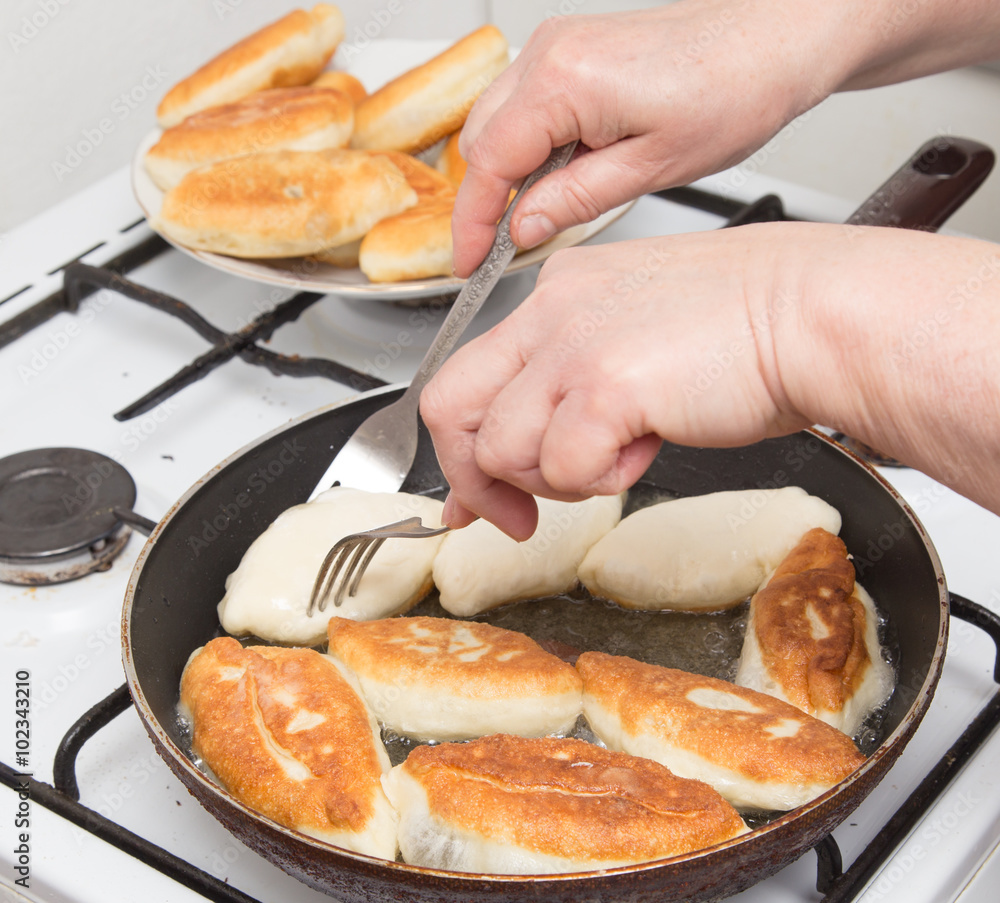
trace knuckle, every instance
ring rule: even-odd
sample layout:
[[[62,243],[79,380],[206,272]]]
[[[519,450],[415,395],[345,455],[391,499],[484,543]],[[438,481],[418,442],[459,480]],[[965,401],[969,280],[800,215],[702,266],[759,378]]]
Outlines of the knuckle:
[[[573,178],[567,178],[563,183],[561,195],[562,201],[569,213],[576,221],[585,222],[593,219],[600,215],[604,209],[600,198],[594,195],[586,185]]]
[[[476,438],[475,451],[475,462],[481,471],[493,478],[503,480],[515,472],[506,453],[505,443],[499,437],[497,429],[482,429]]]

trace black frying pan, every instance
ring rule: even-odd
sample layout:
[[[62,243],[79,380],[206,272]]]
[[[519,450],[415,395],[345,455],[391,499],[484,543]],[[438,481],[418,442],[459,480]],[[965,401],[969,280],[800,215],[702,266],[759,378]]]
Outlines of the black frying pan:
[[[835,506],[843,515],[842,537],[855,558],[857,572],[887,620],[898,677],[897,690],[868,738],[868,761],[845,781],[805,806],[764,823],[749,836],[689,855],[606,872],[542,877],[486,876],[429,870],[351,853],[291,831],[248,809],[208,779],[191,761],[175,715],[180,677],[189,654],[221,631],[216,612],[227,575],[236,568],[249,545],[285,509],[306,499],[336,451],[367,416],[402,393],[390,387],[303,418],[263,438],[216,467],[185,495],[159,524],[139,556],[129,583],[123,618],[123,653],[127,681],[139,715],[159,754],[200,803],[249,847],[301,880],[344,901],[616,901],[694,901],[737,893],[782,868],[827,835],[868,795],[903,750],[928,707],[942,667],[948,626],[948,603],[944,577],[936,553],[912,511],[874,471],[822,435],[809,431],[743,448],[715,450],[665,445],[633,495],[632,506],[652,496],[687,496],[722,490],[797,485]],[[529,602],[482,616],[484,620],[501,619],[517,608],[522,628],[540,640],[556,640],[579,648],[579,632],[558,616],[536,617]],[[404,490],[443,495],[443,482],[429,438],[422,428],[416,460]],[[602,603],[570,603],[579,618],[596,626],[592,648],[600,648],[600,636],[623,631],[606,629],[605,619],[623,617]],[[634,614],[638,618],[656,619],[657,631],[633,630],[636,641],[670,628],[670,618],[690,627],[698,616]],[[669,644],[658,643],[652,659],[674,666]],[[721,621],[713,626],[733,640],[734,625]],[[921,213],[924,228],[939,226]],[[913,192],[891,192],[888,201]],[[952,142],[936,156],[952,154]]]

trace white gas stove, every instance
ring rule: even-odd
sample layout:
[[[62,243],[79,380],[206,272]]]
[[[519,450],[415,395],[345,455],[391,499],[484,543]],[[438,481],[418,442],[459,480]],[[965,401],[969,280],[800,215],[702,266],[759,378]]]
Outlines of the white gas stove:
[[[281,377],[234,359],[134,419],[119,422],[112,416],[207,350],[207,343],[182,322],[105,288],[84,299],[77,314],[61,313],[0,348],[3,383],[0,458],[37,448],[71,446],[105,454],[127,468],[137,486],[136,512],[154,521],[208,469],[251,440],[301,414],[349,397],[353,390],[331,379]],[[288,903],[327,900],[251,852],[201,809],[158,757],[133,710],[123,710],[84,744],[74,766],[83,810],[12,788],[0,788],[0,895],[5,899],[59,901],[247,899]],[[120,652],[120,617],[128,577],[144,539],[134,533],[110,568],[64,584],[30,587],[0,583],[0,639],[4,704],[0,719],[0,763],[51,786],[57,746],[78,719],[124,683]],[[995,899],[1000,831],[1000,737],[992,735],[854,899],[979,903]],[[74,258],[97,266],[151,239],[123,170],[3,237],[0,251],[0,325],[60,290],[63,266]],[[993,643],[979,629],[954,621],[942,680],[926,719],[887,778],[834,835],[847,867],[851,864],[995,693]],[[392,383],[409,380],[447,307],[434,300],[417,307],[329,295],[277,331],[266,349],[290,355],[329,358]],[[914,471],[890,468],[884,474],[913,506],[940,553],[950,589],[1000,613],[1000,581],[990,549],[1000,548],[1000,519]],[[219,272],[171,248],[127,273],[130,280],[180,298],[221,330],[236,331],[293,293]],[[842,221],[861,200],[834,199],[756,175],[722,173],[697,187],[748,202],[773,190],[795,217]],[[724,217],[660,198],[647,196],[591,242],[719,227]],[[816,900],[816,857],[809,855],[736,898],[744,903]],[[504,278],[469,332],[476,335],[498,321],[530,291],[537,269]],[[86,809],[109,820],[133,848],[145,841],[141,860],[90,831]],[[30,687],[30,709],[18,704],[20,686]],[[19,707],[31,726],[17,725]]]

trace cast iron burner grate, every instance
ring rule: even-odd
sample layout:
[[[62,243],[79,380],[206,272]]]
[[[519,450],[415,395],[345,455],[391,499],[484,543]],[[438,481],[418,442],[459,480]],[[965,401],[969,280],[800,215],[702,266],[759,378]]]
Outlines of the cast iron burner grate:
[[[261,347],[279,327],[296,319],[325,295],[309,292],[299,293],[253,319],[245,328],[230,334],[216,327],[181,300],[126,279],[126,274],[172,248],[160,236],[154,235],[99,267],[72,260],[62,267],[64,287],[0,326],[0,349],[61,312],[77,313],[81,301],[99,289],[108,289],[181,320],[212,345],[208,350],[141,398],[115,414],[115,420],[124,421],[142,415],[235,357],[281,376],[304,377],[317,376],[335,380],[359,393],[386,385],[383,380],[328,359],[279,354]],[[770,194],[748,204],[692,188],[675,188],[656,193],[658,197],[725,217],[725,227],[787,219],[779,197]]]
[[[943,757],[927,773],[918,787],[888,819],[859,857],[844,871],[840,850],[832,834],[818,842],[816,890],[824,896],[818,903],[845,903],[856,900],[873,877],[1000,724],[1000,615],[952,592],[950,599],[951,614],[987,632],[996,646],[993,677],[998,685],[993,695]],[[0,762],[0,782],[20,793],[26,788],[32,800],[216,903],[260,903],[255,899],[78,802],[80,794],[75,773],[76,758],[86,741],[132,706],[127,685],[122,685],[86,712],[65,735],[55,756],[51,786]]]
[[[118,511],[131,509],[136,497],[135,483],[123,466],[102,454],[75,448],[46,448],[18,453],[0,460],[0,581],[13,584],[44,585],[69,581],[93,572],[110,568],[113,560],[124,547],[131,532]]]

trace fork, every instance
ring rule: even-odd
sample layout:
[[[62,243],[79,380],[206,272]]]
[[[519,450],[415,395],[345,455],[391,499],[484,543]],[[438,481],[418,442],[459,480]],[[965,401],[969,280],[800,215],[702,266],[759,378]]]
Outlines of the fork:
[[[411,468],[417,449],[419,396],[423,388],[440,367],[513,258],[517,250],[510,236],[510,225],[514,209],[524,193],[542,177],[566,165],[570,159],[576,146],[575,141],[554,149],[544,163],[526,178],[500,220],[493,245],[484,260],[464,285],[410,384],[399,399],[370,415],[355,431],[340,450],[309,496],[309,501],[334,484],[376,492],[396,492],[401,487]]]
[[[316,609],[321,613],[326,609],[334,584],[338,584],[333,596],[333,605],[340,608],[345,596],[355,596],[361,578],[381,545],[389,538],[425,538],[440,535],[449,531],[449,527],[432,528],[423,525],[420,517],[414,516],[394,523],[348,535],[336,542],[324,559],[314,583],[307,611],[310,617]]]

